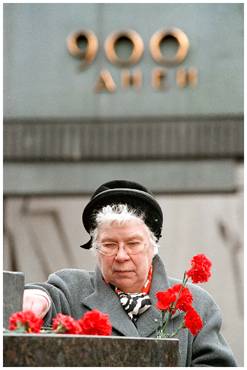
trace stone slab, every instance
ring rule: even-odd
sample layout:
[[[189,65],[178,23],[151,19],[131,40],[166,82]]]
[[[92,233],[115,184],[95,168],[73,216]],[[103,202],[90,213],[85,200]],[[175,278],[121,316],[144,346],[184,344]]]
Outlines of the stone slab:
[[[55,367],[64,366],[76,367],[80,366],[109,367],[117,367],[121,366],[134,367],[173,367],[178,365],[179,343],[178,339],[135,338],[125,337],[114,337],[71,335],[37,334],[27,334],[5,333],[3,339],[3,364],[5,367],[16,366],[28,367],[43,366]]]
[[[8,328],[8,323],[10,315],[14,313],[22,310],[22,306],[24,286],[24,275],[22,272],[18,272],[4,271],[3,274],[3,324],[4,328]]]

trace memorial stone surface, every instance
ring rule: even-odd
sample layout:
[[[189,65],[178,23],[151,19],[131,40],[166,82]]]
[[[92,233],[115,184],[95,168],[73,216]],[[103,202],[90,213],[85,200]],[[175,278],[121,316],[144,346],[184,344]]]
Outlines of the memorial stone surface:
[[[9,316],[14,313],[20,311],[22,308],[22,304],[24,285],[24,275],[22,272],[18,272],[4,271],[3,274],[3,324],[4,328],[8,329],[8,324]]]
[[[117,367],[122,366],[133,367],[162,367],[166,366],[171,367],[177,366],[178,360],[178,339],[172,339],[140,338],[118,337],[108,337],[76,335],[52,334],[5,334],[3,343],[4,357],[4,366],[10,367],[15,366],[31,367],[40,366],[48,367],[68,366],[75,367],[84,366]]]

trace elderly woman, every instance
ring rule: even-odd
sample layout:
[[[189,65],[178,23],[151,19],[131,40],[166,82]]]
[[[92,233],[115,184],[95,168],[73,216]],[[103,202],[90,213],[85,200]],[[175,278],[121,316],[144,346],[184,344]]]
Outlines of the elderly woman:
[[[64,269],[50,275],[46,283],[28,284],[25,288],[23,309],[31,309],[37,314],[45,319],[45,324],[50,325],[53,317],[60,312],[78,319],[86,312],[95,308],[109,315],[113,329],[112,335],[118,336],[141,337],[155,337],[161,318],[161,311],[156,308],[156,292],[166,290],[177,281],[167,276],[164,265],[158,254],[158,241],[161,236],[163,218],[160,206],[147,189],[136,183],[118,180],[106,183],[96,190],[83,213],[83,223],[91,237],[88,243],[81,246],[87,249],[92,248],[97,258],[97,264],[95,272],[76,269]],[[204,325],[202,330],[194,338],[187,329],[181,330],[178,335],[180,350],[180,366],[237,366],[231,351],[220,332],[221,322],[221,316],[219,308],[209,294],[202,289],[191,284],[190,289],[193,295],[195,308],[202,318]],[[169,322],[168,331],[174,331],[180,321],[179,313]]]

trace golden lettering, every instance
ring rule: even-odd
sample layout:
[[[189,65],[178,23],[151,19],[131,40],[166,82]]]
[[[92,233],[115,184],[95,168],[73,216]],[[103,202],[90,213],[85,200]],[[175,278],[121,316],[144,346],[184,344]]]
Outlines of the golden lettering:
[[[95,87],[95,91],[98,92],[114,92],[116,89],[116,85],[109,71],[107,70],[102,70],[100,73],[98,80]]]
[[[136,64],[141,58],[143,54],[144,48],[143,42],[141,38],[138,33],[132,30],[128,30],[126,31],[114,32],[106,39],[105,44],[105,52],[107,57],[110,62],[118,66],[123,67],[127,67],[131,65]],[[126,38],[132,43],[133,49],[131,54],[128,59],[123,59],[118,56],[115,50],[117,42],[122,38]]]
[[[196,68],[192,67],[187,70],[184,68],[178,68],[176,72],[176,82],[179,87],[182,88],[186,87],[188,85],[192,85],[190,86],[194,87],[197,85],[198,79],[198,73]]]
[[[154,68],[152,72],[152,87],[157,90],[164,90],[166,87],[167,89],[167,84],[166,80],[167,74],[167,70],[164,68]]]
[[[67,41],[67,46],[69,51],[72,56],[80,58],[82,63],[81,62],[81,67],[84,67],[92,63],[95,58],[96,55],[98,50],[98,42],[97,38],[92,31],[87,31],[83,30],[81,31],[75,32],[68,36]],[[83,49],[80,45],[81,42],[86,43],[86,47],[84,48]]]
[[[172,28],[172,29],[160,31],[156,32],[151,38],[149,46],[151,54],[153,58],[157,63],[169,66],[173,66],[179,64],[184,60],[187,55],[189,47],[189,40],[184,32],[177,28]],[[178,49],[175,56],[171,58],[169,58],[162,54],[161,49],[161,43],[168,37],[172,37],[177,41],[178,45]]]
[[[121,74],[122,86],[126,88],[132,86],[136,87],[136,89],[140,89],[142,84],[142,73],[140,69],[136,70],[132,72],[126,69],[124,69]]]

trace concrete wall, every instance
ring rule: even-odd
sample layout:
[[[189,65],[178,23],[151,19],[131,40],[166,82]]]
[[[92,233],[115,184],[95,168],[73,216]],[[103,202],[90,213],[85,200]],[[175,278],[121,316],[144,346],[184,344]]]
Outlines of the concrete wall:
[[[71,118],[96,117],[101,118],[175,115],[238,114],[243,112],[243,4],[129,4],[4,4],[4,118],[23,117],[49,118],[62,117]],[[107,60],[104,51],[104,42],[109,34],[115,31],[132,29],[139,33],[144,43],[144,56],[136,66],[131,66],[130,71],[139,68],[143,74],[143,84],[140,90],[121,88],[121,69]],[[190,44],[188,55],[180,65],[167,67],[167,78],[168,88],[161,92],[154,91],[151,86],[151,73],[154,67],[163,67],[152,59],[149,50],[149,42],[152,35],[160,29],[168,29],[174,26],[182,30],[188,37]],[[84,70],[80,70],[80,61],[70,55],[66,45],[66,38],[73,32],[81,29],[93,31],[99,40],[99,51],[93,63]],[[175,72],[181,66],[186,68],[195,67],[198,71],[198,83],[196,87],[181,89],[176,85]],[[111,73],[117,87],[114,93],[96,94],[94,90],[99,74],[102,69],[106,69]]]

